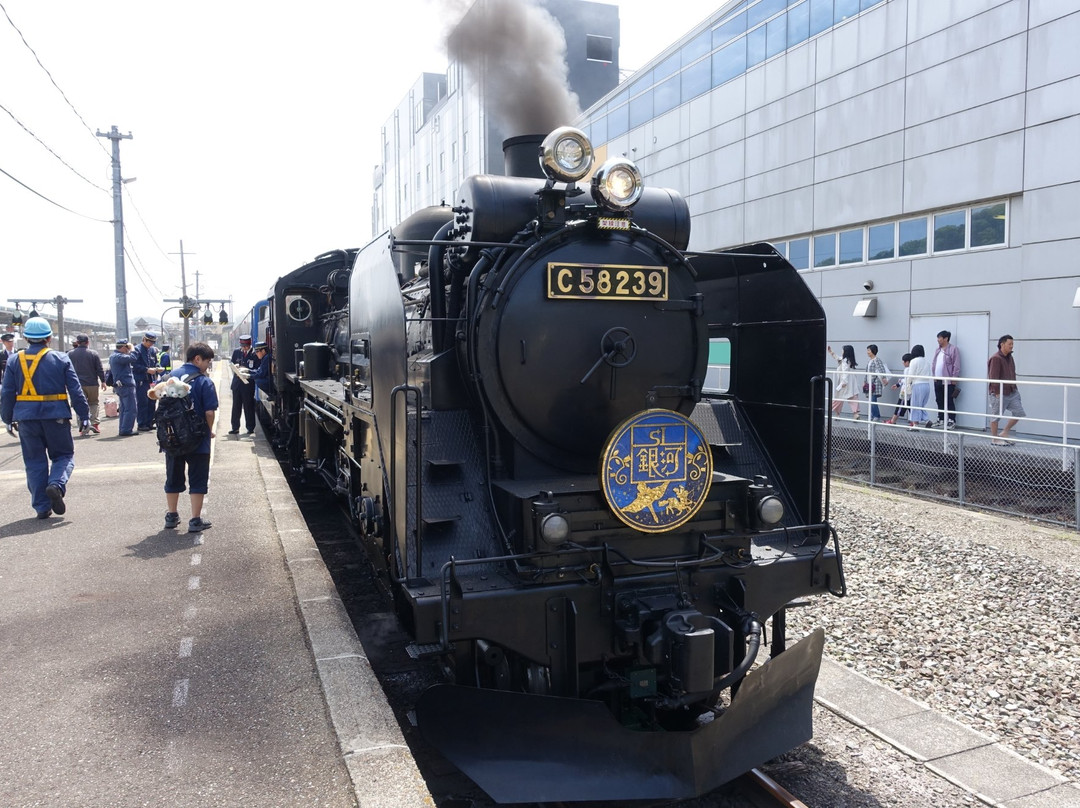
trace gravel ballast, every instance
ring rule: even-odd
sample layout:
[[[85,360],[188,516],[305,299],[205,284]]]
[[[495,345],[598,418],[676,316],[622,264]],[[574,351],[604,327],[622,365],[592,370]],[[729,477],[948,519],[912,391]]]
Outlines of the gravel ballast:
[[[841,539],[849,597],[816,599],[810,608],[789,611],[789,636],[795,639],[818,625],[825,627],[827,655],[861,673],[963,723],[1075,782],[1080,776],[1080,536],[1072,532],[851,485],[833,483],[831,519]]]

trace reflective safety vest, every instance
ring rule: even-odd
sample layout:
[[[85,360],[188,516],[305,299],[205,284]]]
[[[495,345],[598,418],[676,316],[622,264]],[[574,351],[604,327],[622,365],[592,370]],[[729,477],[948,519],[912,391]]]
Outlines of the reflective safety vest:
[[[21,391],[16,396],[16,401],[67,401],[67,393],[49,394],[38,394],[33,383],[33,375],[39,365],[41,360],[51,349],[44,348],[39,352],[30,357],[25,351],[20,351],[18,355],[23,373],[23,382]]]

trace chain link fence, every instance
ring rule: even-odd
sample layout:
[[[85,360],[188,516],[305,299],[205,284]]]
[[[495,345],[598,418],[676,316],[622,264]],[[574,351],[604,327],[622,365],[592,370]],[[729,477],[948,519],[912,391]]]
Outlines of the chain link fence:
[[[904,422],[893,424],[833,415],[826,459],[835,478],[896,490],[916,496],[943,500],[1080,529],[1080,485],[1076,474],[1080,459],[1080,446],[1010,438],[1008,446],[991,444],[991,434],[957,429],[910,427]]]

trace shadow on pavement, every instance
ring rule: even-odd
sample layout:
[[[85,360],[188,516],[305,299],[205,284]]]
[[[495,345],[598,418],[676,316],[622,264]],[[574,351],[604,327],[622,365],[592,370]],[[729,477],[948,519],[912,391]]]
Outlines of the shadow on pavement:
[[[162,530],[133,545],[128,545],[129,552],[124,557],[136,557],[142,559],[153,559],[164,558],[177,551],[192,550],[192,539],[182,530]]]

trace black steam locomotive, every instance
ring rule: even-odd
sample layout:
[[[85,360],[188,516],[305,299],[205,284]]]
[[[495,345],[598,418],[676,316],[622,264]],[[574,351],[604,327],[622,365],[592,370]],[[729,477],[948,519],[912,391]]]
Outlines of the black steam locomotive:
[[[767,243],[721,253],[686,253],[691,221],[686,202],[674,191],[646,188],[634,163],[617,156],[593,171],[593,149],[581,131],[562,127],[546,137],[507,141],[507,176],[469,177],[451,206],[426,209],[358,251],[328,253],[280,280],[265,305],[261,336],[274,345],[276,391],[262,400],[298,474],[323,480],[346,498],[377,570],[386,578],[413,642],[409,653],[442,661],[450,681],[426,691],[415,710],[424,736],[499,802],[682,798],[701,794],[810,738],[812,696],[823,647],[821,630],[786,648],[785,608],[813,593],[845,593],[839,545],[825,517],[827,486],[823,467],[827,390],[821,371],[826,332],[823,311],[793,267]],[[771,655],[757,662],[771,622]]]

